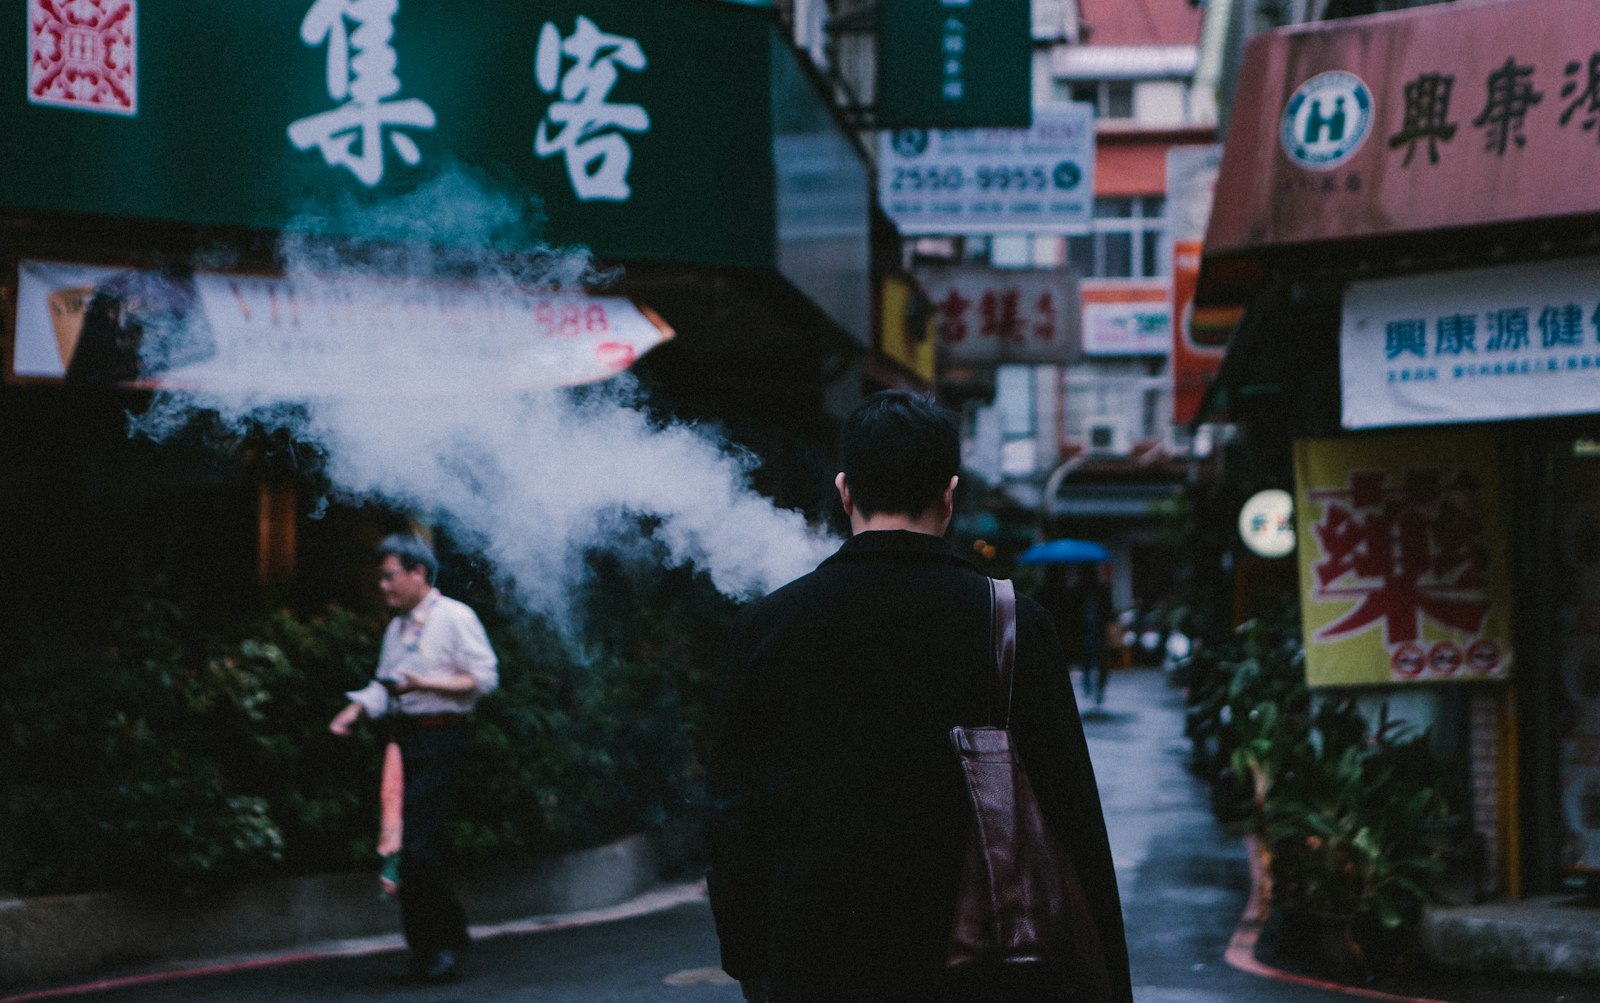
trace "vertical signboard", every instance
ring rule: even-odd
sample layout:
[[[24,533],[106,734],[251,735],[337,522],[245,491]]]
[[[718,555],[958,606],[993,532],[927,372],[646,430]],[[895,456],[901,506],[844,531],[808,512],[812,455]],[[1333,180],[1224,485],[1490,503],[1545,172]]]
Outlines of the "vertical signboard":
[[[1311,686],[1349,686],[1483,681],[1508,678],[1513,666],[1511,584],[1500,489],[1500,459],[1496,440],[1490,432],[1453,432],[1354,436],[1295,442],[1296,521],[1307,678]]]
[[[879,0],[878,7],[877,58],[877,122],[885,128],[969,128],[1029,125],[1031,112],[1032,25],[1029,0]]]
[[[1167,154],[1167,238],[1171,243],[1172,284],[1171,329],[1173,422],[1184,425],[1197,419],[1206,390],[1220,368],[1229,335],[1241,312],[1233,308],[1195,310],[1202,251],[1202,240],[1211,211],[1222,152],[1221,145],[1170,148]]]

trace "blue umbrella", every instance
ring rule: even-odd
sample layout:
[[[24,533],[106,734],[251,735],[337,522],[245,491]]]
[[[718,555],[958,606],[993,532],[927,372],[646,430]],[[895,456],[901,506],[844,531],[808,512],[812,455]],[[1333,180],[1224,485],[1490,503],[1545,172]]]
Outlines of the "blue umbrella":
[[[1033,545],[1018,557],[1018,564],[1058,564],[1107,562],[1111,560],[1111,554],[1100,544],[1085,540],[1063,538]]]

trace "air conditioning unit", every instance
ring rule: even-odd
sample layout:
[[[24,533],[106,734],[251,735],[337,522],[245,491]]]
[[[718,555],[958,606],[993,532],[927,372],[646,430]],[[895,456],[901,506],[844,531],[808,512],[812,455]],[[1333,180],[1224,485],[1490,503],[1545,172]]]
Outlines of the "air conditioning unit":
[[[1088,451],[1093,454],[1115,456],[1127,456],[1131,446],[1131,433],[1124,418],[1101,416],[1090,419],[1086,425],[1085,438]]]

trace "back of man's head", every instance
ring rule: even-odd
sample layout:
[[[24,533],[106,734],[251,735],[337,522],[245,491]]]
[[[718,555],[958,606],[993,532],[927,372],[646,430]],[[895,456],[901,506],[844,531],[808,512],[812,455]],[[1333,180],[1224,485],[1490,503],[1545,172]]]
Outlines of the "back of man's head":
[[[903,391],[885,390],[872,395],[847,418],[839,439],[841,467],[855,507],[867,515],[890,513],[915,516],[928,512],[940,499],[961,466],[958,419],[952,411],[930,398]]]

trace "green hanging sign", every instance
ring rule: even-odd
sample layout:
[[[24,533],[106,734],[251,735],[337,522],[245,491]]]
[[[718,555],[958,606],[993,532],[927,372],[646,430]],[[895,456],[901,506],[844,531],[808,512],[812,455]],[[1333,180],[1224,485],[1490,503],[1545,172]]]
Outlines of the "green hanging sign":
[[[551,0],[450,4],[403,0],[391,5],[319,0],[221,4],[208,0],[108,0],[95,4],[28,3],[28,16],[0,17],[0,51],[28,52],[29,66],[0,97],[0,134],[7,136],[7,155],[0,159],[0,213],[72,213],[275,230],[314,217],[340,230],[338,207],[386,202],[465,176],[537,205],[547,243],[586,245],[604,257],[769,268],[775,265],[775,187],[770,84],[774,57],[789,58],[769,13],[748,5],[680,0]]]
[[[909,128],[942,129],[1004,127],[1025,127],[1031,124],[1031,18],[1029,0],[880,0],[877,42],[877,125],[884,129]]]

